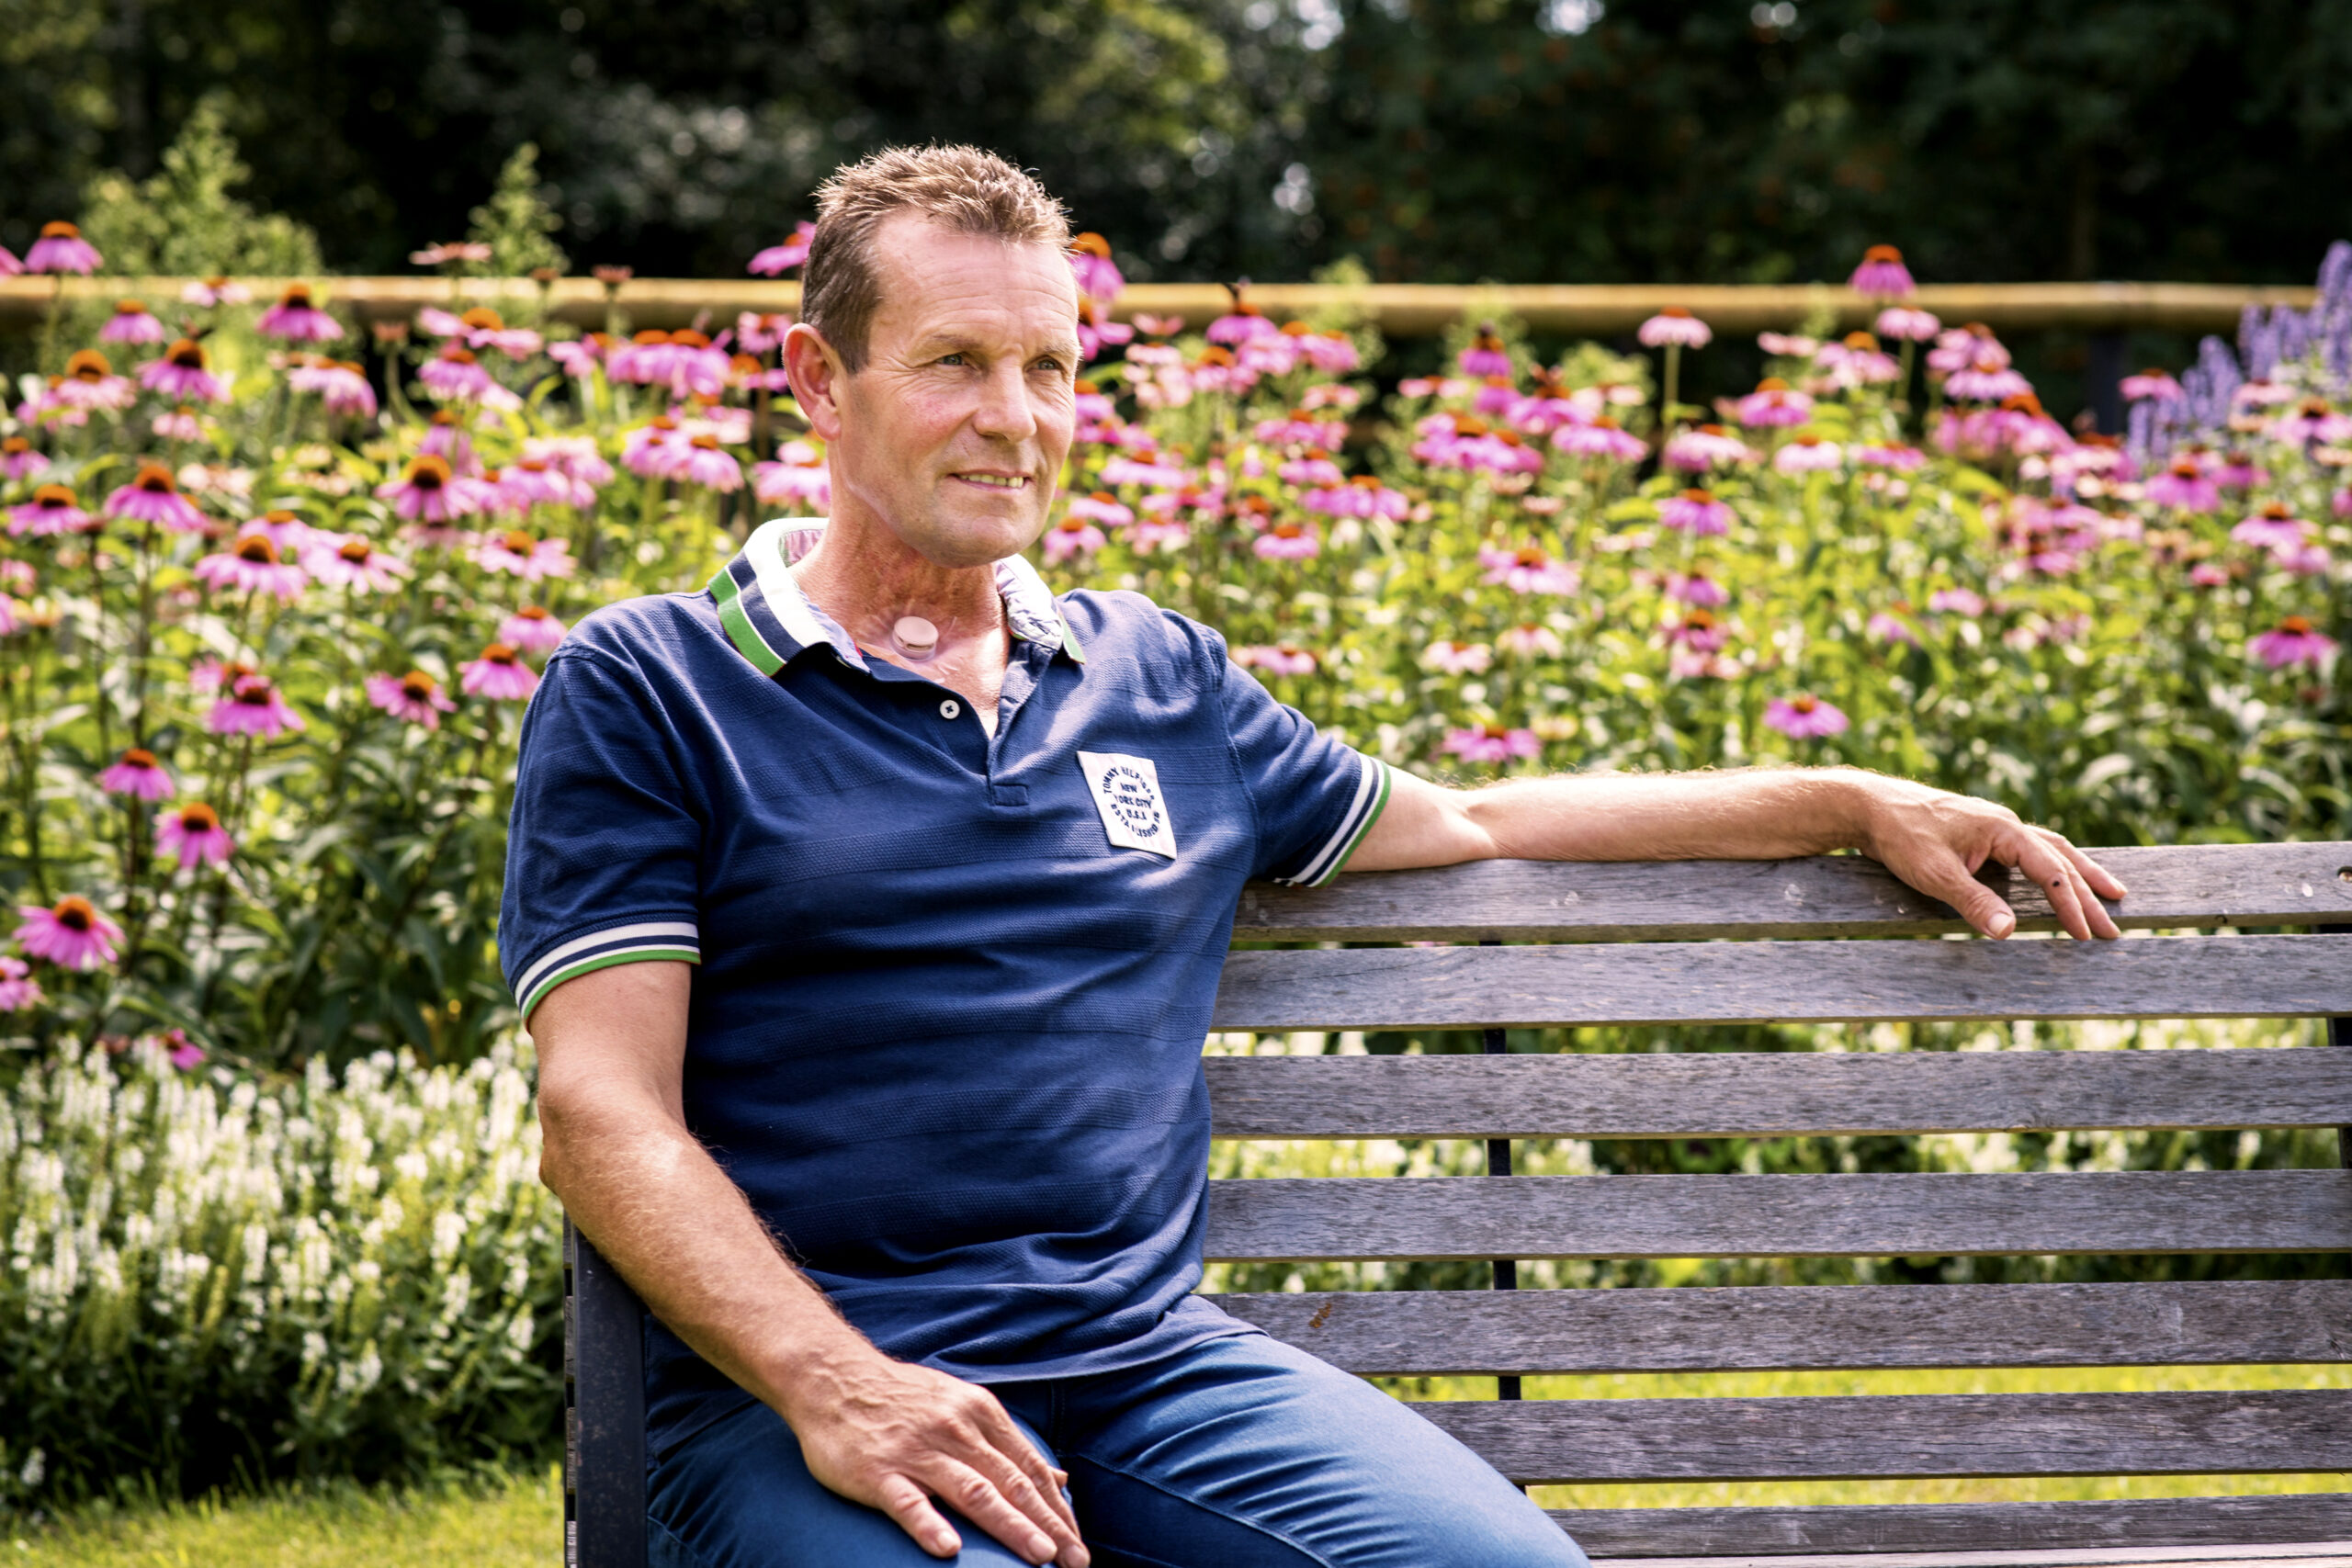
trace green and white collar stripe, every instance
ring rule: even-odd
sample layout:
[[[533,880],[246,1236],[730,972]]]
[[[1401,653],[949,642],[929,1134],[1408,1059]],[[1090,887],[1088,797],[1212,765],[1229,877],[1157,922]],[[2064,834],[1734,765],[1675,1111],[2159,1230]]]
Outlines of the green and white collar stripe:
[[[764,674],[774,675],[800,649],[825,643],[855,668],[866,669],[865,658],[847,631],[805,596],[786,569],[811,550],[822,536],[824,519],[774,519],[756,529],[742,549],[707,584],[718,604],[722,625],[736,649]],[[1067,652],[1075,662],[1084,663],[1084,653],[1046,582],[1026,559],[1017,556],[996,563],[994,579],[1013,636]]]
[[[1357,790],[1338,829],[1294,876],[1274,879],[1292,886],[1318,886],[1328,883],[1342,870],[1361,842],[1384,812],[1389,797],[1392,781],[1387,766],[1378,760],[1357,752],[1362,770]]]
[[[662,959],[699,964],[698,927],[691,921],[657,921],[623,924],[566,942],[543,955],[523,974],[514,987],[523,1017],[526,1021],[537,1004],[551,988],[581,975],[622,963]]]

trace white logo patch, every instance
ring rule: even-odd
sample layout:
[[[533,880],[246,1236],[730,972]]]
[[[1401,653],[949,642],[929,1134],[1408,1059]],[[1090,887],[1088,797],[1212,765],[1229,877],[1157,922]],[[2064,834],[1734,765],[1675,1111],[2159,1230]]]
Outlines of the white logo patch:
[[[1092,753],[1080,750],[1077,754],[1112,845],[1143,850],[1173,860],[1178,852],[1170,818],[1158,782],[1155,764],[1148,758],[1114,753]]]

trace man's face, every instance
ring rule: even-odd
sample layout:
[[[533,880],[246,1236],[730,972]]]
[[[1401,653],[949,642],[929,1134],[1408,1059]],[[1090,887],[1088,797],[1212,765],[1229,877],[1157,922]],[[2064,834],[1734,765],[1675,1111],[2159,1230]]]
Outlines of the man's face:
[[[974,566],[1016,555],[1039,537],[1073,434],[1078,305],[1072,272],[1064,255],[1051,247],[954,233],[912,214],[891,219],[875,235],[878,298],[863,368],[832,379],[839,431],[828,434],[834,489],[856,498],[917,553],[943,567]]]

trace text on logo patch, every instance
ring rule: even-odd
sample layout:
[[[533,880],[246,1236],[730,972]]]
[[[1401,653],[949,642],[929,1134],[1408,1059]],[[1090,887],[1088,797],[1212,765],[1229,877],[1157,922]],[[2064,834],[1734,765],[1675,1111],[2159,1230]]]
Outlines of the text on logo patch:
[[[1173,859],[1178,852],[1171,821],[1151,759],[1115,753],[1080,752],[1077,754],[1112,845],[1133,848]]]

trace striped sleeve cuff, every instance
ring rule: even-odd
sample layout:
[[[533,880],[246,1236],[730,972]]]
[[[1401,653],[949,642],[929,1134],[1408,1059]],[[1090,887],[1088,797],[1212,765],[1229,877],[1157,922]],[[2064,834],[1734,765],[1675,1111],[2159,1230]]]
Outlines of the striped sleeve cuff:
[[[665,960],[699,964],[698,929],[693,922],[656,921],[616,926],[567,942],[543,955],[526,968],[513,987],[526,1022],[539,1001],[556,986],[589,972],[633,961]]]
[[[1359,752],[1354,754],[1361,769],[1355,793],[1337,829],[1294,875],[1272,879],[1289,886],[1320,886],[1340,873],[1363,838],[1382,815],[1390,795],[1391,780],[1388,767],[1378,760]]]

